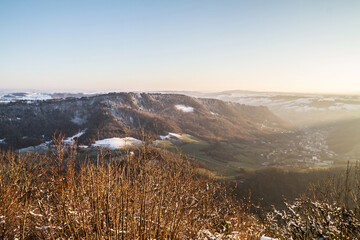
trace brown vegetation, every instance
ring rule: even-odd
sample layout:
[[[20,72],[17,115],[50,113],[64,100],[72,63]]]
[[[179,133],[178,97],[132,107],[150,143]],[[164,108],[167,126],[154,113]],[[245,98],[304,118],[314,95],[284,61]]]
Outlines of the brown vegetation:
[[[96,159],[80,159],[74,148],[65,147],[58,141],[52,155],[23,155],[12,152],[0,152],[0,239],[7,239],[151,239],[204,239],[210,235],[220,238],[244,239],[258,238],[264,229],[253,216],[238,202],[233,199],[226,187],[194,167],[192,163],[184,157],[157,150],[145,145],[131,153],[115,156],[109,151],[99,152]]]
[[[268,231],[275,235],[280,236],[284,239],[360,239],[360,169],[358,164],[352,168],[348,165],[347,169],[341,174],[337,176],[331,176],[326,180],[312,185],[309,192],[291,203],[286,203],[286,209],[281,211],[276,210],[267,214],[266,222],[268,226]]]

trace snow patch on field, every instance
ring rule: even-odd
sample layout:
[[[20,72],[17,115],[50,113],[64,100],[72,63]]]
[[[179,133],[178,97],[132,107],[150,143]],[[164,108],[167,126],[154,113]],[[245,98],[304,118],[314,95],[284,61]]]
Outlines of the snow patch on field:
[[[164,136],[160,135],[160,138],[163,140],[168,140],[176,138],[174,139],[180,139],[183,137],[179,134],[173,133],[169,133],[168,135]]]
[[[157,144],[162,144],[170,141],[171,142],[178,142],[189,143],[193,142],[199,143],[199,139],[189,134],[184,134],[170,133],[166,136],[160,135],[161,140],[157,140],[153,143],[156,145]]]
[[[85,128],[84,130],[83,130],[80,132],[71,137],[69,137],[62,142],[67,143],[74,144],[76,138],[78,138],[84,134],[85,134],[86,130]]]
[[[121,148],[132,145],[141,145],[142,143],[141,141],[135,138],[129,137],[122,138],[118,138],[114,137],[115,138],[109,138],[101,140],[96,141],[93,145],[92,143],[92,147],[99,147],[108,148],[111,150],[113,150]]]
[[[184,112],[188,112],[186,113],[190,112],[193,112],[194,110],[194,108],[192,107],[180,104],[181,105],[175,105],[176,109],[181,111]]]

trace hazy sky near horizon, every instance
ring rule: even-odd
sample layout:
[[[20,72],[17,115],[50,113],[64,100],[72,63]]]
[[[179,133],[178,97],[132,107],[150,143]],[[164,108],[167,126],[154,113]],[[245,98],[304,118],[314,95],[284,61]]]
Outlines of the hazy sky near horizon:
[[[261,0],[226,0],[138,1],[83,0],[41,1],[10,1],[0,0],[0,88],[64,89],[121,90],[189,90],[218,91],[236,89],[262,91],[274,91],[348,93],[360,92],[360,1],[354,0],[343,1],[321,0],[314,1],[306,0]]]

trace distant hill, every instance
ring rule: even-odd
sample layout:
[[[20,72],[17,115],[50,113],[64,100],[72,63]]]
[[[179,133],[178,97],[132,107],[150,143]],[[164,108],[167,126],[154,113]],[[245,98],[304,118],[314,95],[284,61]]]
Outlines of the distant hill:
[[[239,139],[252,140],[268,134],[280,133],[291,126],[273,114],[268,108],[261,106],[249,106],[242,104],[226,102],[219,100],[197,98],[176,94],[120,93],[111,93],[107,94],[77,98],[56,99],[32,101],[17,101],[4,104],[0,104],[0,147],[17,149],[36,145],[51,140],[54,134],[60,132],[67,136],[72,136],[81,131],[86,132],[79,139],[79,143],[86,144],[92,143],[99,139],[130,136],[138,137],[140,130],[144,129],[147,134],[159,139],[161,135],[166,135],[170,132],[187,134],[204,139],[224,140]]]
[[[187,95],[197,97],[205,97],[255,106],[266,106],[274,113],[281,118],[294,124],[300,127],[305,127],[322,125],[338,121],[348,120],[358,118],[360,115],[360,95],[340,95],[318,94],[287,93],[265,92],[239,91],[231,91],[207,93],[183,92]]]

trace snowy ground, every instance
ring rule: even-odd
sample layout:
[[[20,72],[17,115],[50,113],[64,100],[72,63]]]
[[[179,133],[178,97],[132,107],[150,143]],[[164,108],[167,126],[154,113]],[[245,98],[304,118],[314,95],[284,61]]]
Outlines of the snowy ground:
[[[85,134],[86,130],[85,128],[84,130],[83,130],[80,132],[71,137],[69,137],[63,141],[65,143],[74,144],[76,138],[78,138],[84,134]]]
[[[114,150],[126,147],[126,146],[135,145],[141,145],[142,143],[141,141],[135,138],[129,137],[122,138],[118,138],[114,137],[115,138],[109,138],[101,140],[96,141],[93,145],[92,143],[92,147],[98,147],[109,148],[110,150]]]
[[[160,135],[160,138],[163,140],[168,140],[176,138],[174,139],[180,139],[183,137],[179,134],[173,133],[169,133],[168,135],[164,136]]]
[[[175,105],[175,108],[180,111],[185,112],[187,113],[195,111],[194,110],[194,108],[192,107],[180,104],[181,105]]]

